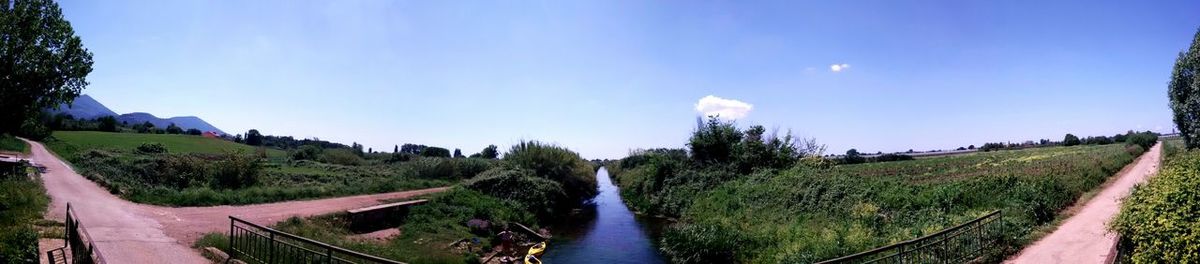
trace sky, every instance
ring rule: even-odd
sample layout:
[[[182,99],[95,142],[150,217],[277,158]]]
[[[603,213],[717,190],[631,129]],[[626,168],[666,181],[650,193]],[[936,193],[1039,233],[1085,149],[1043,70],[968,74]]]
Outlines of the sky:
[[[836,154],[854,147],[861,152],[948,149],[987,142],[1062,139],[1064,134],[1111,135],[1133,129],[1171,132],[1172,126],[1165,88],[1177,53],[1187,47],[1200,25],[1200,1],[506,1],[101,1],[63,0],[60,7],[96,60],[85,92],[118,113],[148,112],[161,117],[195,115],[232,134],[258,128],[261,133],[321,139],[390,151],[396,144],[415,143],[461,149],[468,155],[494,143],[503,149],[521,140],[538,140],[566,146],[587,158],[619,158],[637,148],[684,147],[698,116],[719,113],[742,127],[761,124],[770,130],[815,139]]]

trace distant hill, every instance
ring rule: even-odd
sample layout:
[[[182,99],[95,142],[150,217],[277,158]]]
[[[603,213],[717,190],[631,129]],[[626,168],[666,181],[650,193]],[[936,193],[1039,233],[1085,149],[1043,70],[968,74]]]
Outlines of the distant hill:
[[[57,109],[48,109],[50,113],[55,115],[61,113],[65,113],[70,115],[77,119],[93,119],[105,116],[117,116],[117,114],[99,102],[87,95],[78,96],[71,105],[64,104],[60,104]]]
[[[47,109],[48,112],[52,114],[64,113],[72,115],[75,119],[93,119],[105,116],[113,116],[117,117],[118,121],[127,123],[131,125],[145,122],[149,122],[160,128],[164,128],[173,123],[184,129],[197,129],[203,131],[210,131],[224,134],[226,133],[196,116],[188,116],[174,117],[163,119],[148,113],[141,112],[137,112],[119,115],[88,95],[81,95],[75,99],[73,103],[69,105],[65,104],[59,106],[58,109]]]
[[[158,128],[164,128],[168,126],[172,123],[184,129],[190,129],[194,128],[203,131],[214,131],[224,135],[226,133],[224,132],[201,119],[194,116],[188,116],[165,118],[167,119],[160,118],[148,113],[140,112],[134,112],[117,116],[118,121],[132,125],[133,124],[148,122],[152,123]]]

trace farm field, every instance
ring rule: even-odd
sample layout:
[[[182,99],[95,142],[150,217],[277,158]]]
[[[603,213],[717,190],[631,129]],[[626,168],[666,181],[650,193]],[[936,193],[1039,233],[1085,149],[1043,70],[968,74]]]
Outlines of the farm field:
[[[996,210],[1002,210],[1002,237],[986,256],[995,261],[1014,252],[1034,238],[1036,230],[1053,222],[1061,210],[1071,205],[1084,193],[1094,189],[1144,151],[1138,145],[1110,144],[987,152],[903,161],[834,166],[826,169],[801,166],[783,170],[763,170],[747,175],[737,176],[710,169],[685,169],[656,180],[662,185],[674,186],[667,191],[652,191],[659,163],[618,169],[615,176],[630,207],[645,213],[679,218],[678,222],[666,231],[661,241],[661,248],[674,262],[687,263],[708,259],[724,259],[747,263],[809,263],[851,254],[915,238],[971,220]]]
[[[259,148],[227,141],[186,135],[142,134],[94,132],[54,132],[56,140],[48,141],[46,146],[68,161],[83,175],[114,193],[133,202],[174,206],[190,206],[263,203],[280,201],[399,191],[451,185],[466,175],[473,175],[491,167],[493,161],[478,159],[421,158],[401,163],[372,163],[361,165],[339,165],[307,160],[289,160],[285,151]]]
[[[181,153],[219,154],[232,151],[241,151],[247,153],[254,153],[258,148],[225,140],[198,136],[173,134],[118,133],[91,131],[55,131],[51,136],[58,140],[48,142],[57,155],[65,157],[73,156],[78,152],[92,149],[113,150],[131,150],[145,143],[160,143],[167,147],[168,152]],[[274,149],[263,149],[269,157],[280,157],[287,155],[285,151]]]

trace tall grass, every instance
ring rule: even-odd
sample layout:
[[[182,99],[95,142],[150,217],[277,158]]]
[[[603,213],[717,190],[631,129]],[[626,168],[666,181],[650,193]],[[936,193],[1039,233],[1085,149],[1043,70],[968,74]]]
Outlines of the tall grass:
[[[29,146],[25,142],[10,135],[4,134],[0,134],[0,151],[6,151],[22,153],[29,153]]]
[[[38,232],[32,227],[33,223],[40,219],[48,204],[49,200],[39,179],[30,179],[24,175],[6,176],[0,175],[0,263],[37,263],[39,254],[38,243]]]
[[[671,162],[652,161],[637,167],[619,169],[618,182],[632,207],[641,211],[679,217],[679,223],[666,231],[660,244],[664,252],[677,263],[702,263],[710,259],[726,259],[746,263],[808,263],[850,254],[922,236],[978,217],[994,210],[1003,210],[1004,237],[988,256],[995,259],[1012,252],[1028,241],[1033,230],[1054,220],[1058,212],[1071,204],[1082,194],[1098,186],[1135,158],[1118,145],[1047,148],[974,154],[904,161],[838,166],[828,169],[799,166],[783,171],[761,170],[751,174],[735,174],[719,170],[672,166]]]

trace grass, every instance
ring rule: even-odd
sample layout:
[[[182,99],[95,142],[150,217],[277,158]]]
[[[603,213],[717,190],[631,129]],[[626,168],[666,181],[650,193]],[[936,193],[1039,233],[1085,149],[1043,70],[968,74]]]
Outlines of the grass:
[[[81,174],[125,199],[135,202],[173,206],[195,206],[261,203],[409,190],[450,185],[460,179],[490,168],[494,162],[472,159],[425,158],[401,163],[373,163],[356,166],[337,165],[310,161],[289,161],[285,151],[262,149],[223,140],[186,135],[144,134],[73,131],[54,132],[55,140],[47,142],[47,146],[61,157],[71,162]],[[223,184],[221,180],[229,164],[236,164],[231,157],[242,155],[265,156],[254,168],[246,168],[246,184]],[[145,143],[157,143],[165,147],[167,153],[148,153],[137,149]]]
[[[38,243],[39,232],[34,228],[34,223],[38,223],[49,202],[44,189],[39,178],[28,178],[23,175],[9,176],[0,175],[0,263],[37,263],[39,254]]]
[[[988,257],[995,259],[1010,254],[1031,240],[1039,227],[1052,224],[1061,211],[1075,202],[1078,197],[1099,185],[1135,158],[1120,145],[1058,147],[981,153],[902,161],[838,166],[828,170],[802,167],[779,171],[764,170],[748,175],[730,175],[719,172],[686,170],[660,181],[669,186],[664,192],[648,192],[646,187],[655,181],[656,166],[621,168],[617,178],[624,196],[635,209],[653,214],[662,213],[661,208],[679,208],[680,223],[667,230],[661,242],[665,253],[677,262],[685,262],[689,259],[725,259],[745,263],[806,263],[842,256],[922,236],[975,218],[995,210],[1004,210],[1002,224],[1007,231]],[[681,177],[688,179],[688,184],[670,186]],[[712,184],[695,184],[706,179],[715,179]]]
[[[0,152],[8,151],[6,152],[29,153],[29,146],[23,141],[12,136],[3,133],[0,137]]]
[[[46,143],[59,155],[65,157],[75,156],[78,152],[92,149],[115,150],[128,150],[133,149],[145,143],[154,142],[164,144],[170,153],[187,153],[218,154],[233,151],[240,151],[246,153],[255,153],[259,148],[230,141],[193,135],[163,134],[118,133],[90,131],[56,131],[51,135],[55,140]],[[275,149],[263,149],[269,157],[285,157],[286,152]]]
[[[449,191],[433,195],[428,203],[413,207],[406,220],[391,223],[401,230],[400,234],[382,241],[366,241],[354,238],[354,234],[349,228],[343,214],[334,214],[305,218],[291,218],[275,224],[272,228],[362,253],[414,264],[435,263],[470,263],[477,260],[481,255],[478,248],[491,248],[492,242],[488,235],[496,230],[474,231],[464,224],[471,219],[488,219],[497,226],[512,222],[527,224],[535,222],[532,216],[512,209],[521,205],[462,188],[455,188]],[[194,246],[198,248],[211,246],[229,252],[227,235],[220,233],[210,233],[198,240]],[[472,251],[451,249],[446,246],[452,242],[471,237],[483,237],[480,244]]]
[[[1164,161],[1159,173],[1144,184],[1137,186],[1122,203],[1122,208],[1111,224],[1111,228],[1128,241],[1129,252],[1123,262],[1138,263],[1193,263],[1200,262],[1200,219],[1196,219],[1196,213],[1200,208],[1200,150],[1185,150],[1181,140],[1166,140],[1164,147]]]

